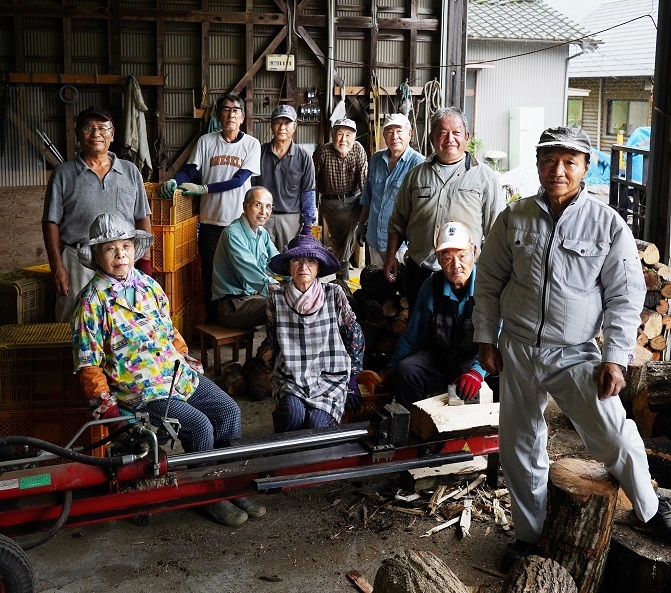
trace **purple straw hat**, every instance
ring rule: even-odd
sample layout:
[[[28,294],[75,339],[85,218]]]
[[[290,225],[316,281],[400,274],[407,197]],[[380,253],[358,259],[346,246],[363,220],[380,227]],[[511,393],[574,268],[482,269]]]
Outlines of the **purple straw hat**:
[[[319,270],[317,276],[322,277],[338,272],[341,268],[340,263],[334,255],[324,247],[320,241],[310,236],[298,235],[291,240],[282,253],[275,256],[270,260],[269,266],[272,271],[283,276],[289,276],[289,264],[291,259],[308,258],[316,259],[319,263]]]

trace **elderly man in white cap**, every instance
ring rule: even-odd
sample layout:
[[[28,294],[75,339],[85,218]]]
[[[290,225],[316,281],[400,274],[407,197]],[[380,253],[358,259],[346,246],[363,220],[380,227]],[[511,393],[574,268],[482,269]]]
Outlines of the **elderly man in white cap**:
[[[406,330],[399,340],[391,360],[386,370],[388,378],[393,375],[393,389],[399,402],[408,408],[413,403],[437,393],[444,393],[450,384],[455,384],[457,395],[466,400],[475,400],[486,374],[477,359],[478,347],[473,341],[472,313],[474,304],[473,295],[477,249],[466,226],[459,222],[452,221],[440,229],[436,240],[435,253],[441,269],[435,272],[422,284]]]
[[[272,111],[270,124],[273,136],[271,141],[262,145],[260,165],[261,175],[252,179],[252,186],[263,186],[269,190],[273,198],[273,211],[265,226],[274,245],[281,251],[297,234],[311,235],[311,228],[316,219],[315,182],[314,166],[309,154],[292,140],[297,128],[297,113],[291,105],[280,105]]]
[[[511,495],[516,541],[509,545],[501,567],[505,570],[520,557],[537,552],[546,513],[548,469],[547,426],[543,415],[549,393],[572,422],[591,455],[617,479],[641,522],[653,522],[667,538],[671,533],[671,505],[665,497],[658,498],[652,486],[644,444],[634,422],[628,419],[618,395],[625,383],[623,373],[633,354],[646,288],[634,239],[624,220],[613,209],[588,194],[583,182],[589,166],[590,141],[583,129],[560,127],[544,130],[536,147],[539,178],[542,186],[537,195],[513,202],[499,215],[482,249],[475,286],[474,337],[480,344],[480,361],[485,370],[500,374],[500,447],[501,463]],[[599,347],[596,340],[600,333],[604,343]]]
[[[387,148],[376,152],[370,159],[368,173],[360,201],[362,209],[356,231],[357,241],[361,247],[367,241],[369,249],[370,263],[382,267],[384,266],[387,246],[388,223],[398,191],[405,176],[411,169],[425,160],[421,154],[409,146],[412,135],[411,123],[404,114],[396,113],[387,117],[383,126],[383,137]]]
[[[363,147],[356,139],[357,128],[353,120],[346,118],[336,120],[332,132],[332,142],[319,146],[313,154],[317,190],[320,194],[320,211],[328,227],[331,246],[334,254],[341,263],[341,271],[337,276],[344,280],[349,280],[349,260],[355,250],[355,231],[361,211],[360,198],[368,170],[367,156]]]

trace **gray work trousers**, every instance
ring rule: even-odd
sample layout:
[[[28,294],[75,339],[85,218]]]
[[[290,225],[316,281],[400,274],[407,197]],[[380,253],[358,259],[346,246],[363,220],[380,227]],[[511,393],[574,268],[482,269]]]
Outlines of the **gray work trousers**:
[[[617,479],[632,504],[638,518],[646,523],[658,511],[658,500],[652,486],[644,444],[633,421],[628,419],[619,397],[611,397],[605,400],[598,400],[596,380],[601,362],[601,353],[594,342],[572,346],[541,348],[522,343],[503,331],[498,342],[504,366],[501,375],[499,442],[501,463],[511,496],[513,519],[517,538],[529,543],[537,543],[540,539],[546,512],[549,459],[547,451],[547,426],[543,414],[550,393],[561,409],[571,420],[592,457],[603,464],[606,470]]]

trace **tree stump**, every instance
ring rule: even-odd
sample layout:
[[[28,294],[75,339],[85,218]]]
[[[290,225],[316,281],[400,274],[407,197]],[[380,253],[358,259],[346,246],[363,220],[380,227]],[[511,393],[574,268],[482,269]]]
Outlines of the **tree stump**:
[[[501,593],[577,593],[578,591],[574,580],[565,568],[555,561],[549,558],[532,555],[519,560],[509,572],[501,588]]]
[[[619,486],[599,463],[566,458],[555,462],[549,469],[547,516],[540,544],[542,554],[560,563],[572,576],[580,593],[595,593],[598,589],[606,562]]]
[[[639,521],[628,506],[618,504],[612,533],[611,546],[604,575],[603,590],[609,593],[668,593],[671,589],[671,545],[660,541],[656,532]],[[663,491],[668,495],[670,491]]]
[[[404,550],[392,558],[384,560],[377,572],[373,587],[374,593],[470,593],[471,589],[464,585],[455,574],[447,565],[431,552]]]

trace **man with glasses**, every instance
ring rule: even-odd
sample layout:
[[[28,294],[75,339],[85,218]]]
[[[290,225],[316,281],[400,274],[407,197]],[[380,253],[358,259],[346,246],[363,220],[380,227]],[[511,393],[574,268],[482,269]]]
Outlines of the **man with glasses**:
[[[214,254],[222,231],[241,215],[244,195],[251,186],[251,177],[260,174],[260,145],[259,140],[239,130],[245,118],[244,103],[242,98],[236,94],[230,93],[217,100],[215,111],[221,125],[221,131],[209,133],[200,137],[187,163],[177,175],[163,184],[159,194],[168,199],[178,187],[188,194],[200,196],[198,249],[201,257],[203,286],[206,310],[206,322],[215,321],[217,314],[216,306],[212,300],[212,270]],[[195,179],[201,183],[192,183]]]
[[[242,215],[223,230],[215,251],[212,282],[212,297],[217,313],[217,321],[228,327],[253,327],[264,323],[266,319],[266,297],[269,292],[278,288],[279,284],[268,271],[268,262],[278,252],[264,226],[273,211],[273,196],[265,187],[257,186],[248,190],[244,198]]]
[[[312,224],[316,221],[315,206],[315,182],[314,167],[310,155],[292,140],[297,128],[297,113],[291,105],[279,105],[271,114],[272,141],[261,145],[261,175],[253,180],[252,184],[267,187],[274,197],[273,212],[265,227],[268,231],[274,244],[280,249],[299,233],[310,235]]]
[[[108,149],[114,139],[114,123],[110,111],[90,106],[78,114],[75,131],[81,150],[74,159],[58,166],[53,172],[46,191],[42,222],[43,237],[56,290],[56,321],[64,322],[69,321],[77,303],[77,296],[95,273],[80,264],[77,257],[77,249],[88,240],[90,226],[97,216],[103,213],[115,214],[136,228],[151,233],[150,209],[140,172],[133,163],[120,159]],[[146,273],[151,274],[150,250],[136,264],[136,268]]]

